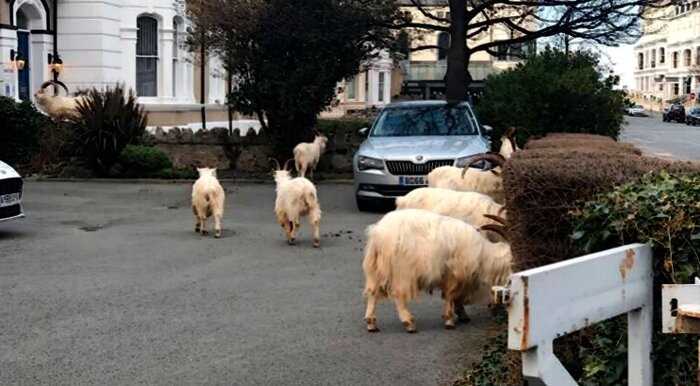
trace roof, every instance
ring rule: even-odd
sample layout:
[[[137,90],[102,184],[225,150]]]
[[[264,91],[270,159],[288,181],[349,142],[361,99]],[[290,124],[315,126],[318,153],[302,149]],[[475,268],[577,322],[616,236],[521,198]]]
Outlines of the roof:
[[[404,101],[392,103],[384,108],[400,108],[416,106],[440,106],[448,104],[445,100],[414,100],[412,101]],[[465,105],[469,103],[465,101],[460,103],[460,105]]]
[[[419,5],[428,6],[448,6],[449,4],[448,0],[415,0]],[[397,0],[398,5],[403,6],[414,6],[414,3],[410,0]]]

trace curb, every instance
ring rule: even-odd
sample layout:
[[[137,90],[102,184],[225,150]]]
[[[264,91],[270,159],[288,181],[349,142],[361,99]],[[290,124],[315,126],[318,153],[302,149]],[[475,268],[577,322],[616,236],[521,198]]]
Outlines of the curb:
[[[126,178],[122,179],[114,178],[59,178],[37,177],[28,177],[23,179],[26,182],[52,182],[75,183],[113,183],[136,184],[191,184],[196,180],[192,179],[162,179],[138,178],[132,179]],[[267,184],[272,185],[275,183],[270,179],[242,178],[238,179],[228,178],[223,178],[218,180],[223,183],[242,184]],[[353,184],[353,179],[324,179],[326,180],[314,181],[315,184],[323,185],[330,184],[337,184],[348,185]]]

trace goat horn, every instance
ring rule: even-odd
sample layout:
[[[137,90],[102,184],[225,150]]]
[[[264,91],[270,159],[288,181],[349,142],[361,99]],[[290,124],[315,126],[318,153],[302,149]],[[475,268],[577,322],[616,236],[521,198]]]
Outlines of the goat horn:
[[[484,153],[475,155],[470,158],[464,167],[462,173],[462,179],[469,167],[478,162],[485,160],[490,161],[490,162],[502,167],[506,160],[504,157],[497,153],[491,153]]]
[[[290,159],[289,159],[285,162],[284,166],[284,170],[289,170],[288,167],[289,163],[295,159],[292,158]]]
[[[44,90],[45,89],[50,85],[54,84],[54,81],[50,80],[45,82],[40,85],[40,89]]]
[[[488,214],[484,214],[484,218],[485,217],[503,225],[507,225],[506,219],[503,218],[499,216],[495,215]]]
[[[488,224],[480,227],[479,230],[484,231],[490,231],[495,233],[499,235],[505,239],[505,240],[509,240],[504,226],[500,225],[492,224]]]
[[[276,170],[281,170],[281,168],[279,162],[278,163],[277,159],[270,157],[269,160],[270,162],[274,163],[274,168],[275,166]]]

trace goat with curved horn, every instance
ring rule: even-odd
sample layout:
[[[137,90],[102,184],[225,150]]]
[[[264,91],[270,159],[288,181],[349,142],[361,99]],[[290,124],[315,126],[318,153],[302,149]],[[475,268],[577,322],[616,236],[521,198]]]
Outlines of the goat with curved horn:
[[[509,240],[509,239],[506,228],[502,225],[492,224],[486,224],[488,225],[484,225],[479,228],[482,231],[490,231],[495,233],[502,237],[505,240]]]
[[[484,217],[494,221],[503,225],[507,225],[507,220],[504,218],[500,216],[489,214],[483,214]]]
[[[505,164],[506,160],[503,156],[497,153],[482,153],[484,154],[479,154],[472,157],[468,160],[465,166],[462,171],[462,178],[463,178],[468,169],[473,165],[478,162],[485,160],[490,162],[496,165],[496,167],[501,167]]]
[[[276,170],[281,170],[281,168],[280,164],[277,159],[271,157],[268,159],[271,164],[273,164],[273,166],[275,169]]]
[[[295,162],[294,161],[293,157],[292,159],[289,159],[285,162],[283,170],[288,171],[291,169],[289,167],[291,162]]]

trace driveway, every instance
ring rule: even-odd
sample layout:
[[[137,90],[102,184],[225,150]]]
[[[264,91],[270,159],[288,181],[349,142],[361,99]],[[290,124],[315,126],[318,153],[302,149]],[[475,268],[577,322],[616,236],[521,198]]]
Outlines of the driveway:
[[[31,384],[72,385],[150,384],[309,385],[429,385],[449,382],[469,361],[477,359],[492,318],[484,307],[471,308],[472,323],[452,331],[443,331],[439,297],[425,298],[412,306],[420,332],[414,335],[405,334],[390,302],[380,303],[378,315],[382,333],[372,335],[364,331],[361,262],[365,227],[381,216],[356,212],[351,185],[320,184],[319,189],[324,215],[322,222],[322,249],[313,249],[305,223],[297,246],[288,247],[273,214],[273,185],[228,185],[223,240],[196,236],[189,201],[190,185],[144,184],[31,182],[26,184],[25,205],[27,219],[0,224],[0,385]]]
[[[689,126],[678,123],[662,122],[660,116],[652,116],[650,117],[626,117],[627,121],[621,136],[621,140],[632,143],[650,155],[663,158],[682,160],[700,160],[700,126]]]

